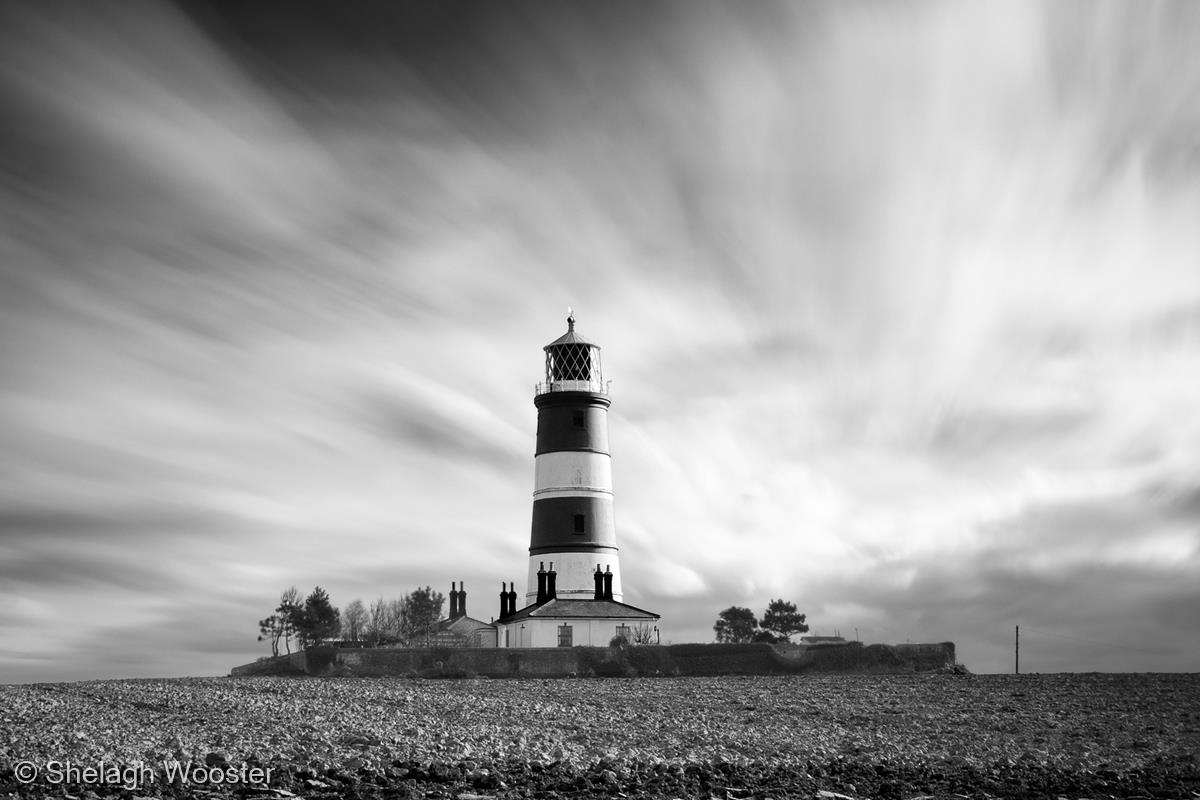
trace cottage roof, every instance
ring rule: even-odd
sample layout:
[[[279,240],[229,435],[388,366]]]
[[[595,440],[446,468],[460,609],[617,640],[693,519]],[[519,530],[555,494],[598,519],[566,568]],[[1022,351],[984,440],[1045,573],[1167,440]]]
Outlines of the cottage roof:
[[[482,628],[493,628],[494,626],[490,623],[469,617],[464,615],[454,618],[445,619],[438,623],[438,631],[449,631],[456,634],[463,635],[468,635],[473,632]]]
[[[647,620],[657,620],[661,616],[627,604],[611,600],[565,599],[555,598],[539,605],[534,604],[519,610],[514,614],[501,620],[505,624],[528,618],[547,618],[570,619],[593,618]]]

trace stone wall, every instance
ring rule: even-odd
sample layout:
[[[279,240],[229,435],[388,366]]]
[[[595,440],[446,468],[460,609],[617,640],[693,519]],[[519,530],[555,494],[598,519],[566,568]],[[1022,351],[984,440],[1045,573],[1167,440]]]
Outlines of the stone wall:
[[[552,677],[569,675],[578,671],[578,648],[541,648],[511,649],[485,648],[378,648],[372,649],[337,650],[335,663],[320,672],[331,674],[376,675],[414,675],[426,677],[459,677],[473,675],[486,675],[490,677]]]
[[[251,663],[235,667],[231,671],[231,677],[244,677],[258,675],[268,675],[305,674],[306,666],[306,659],[304,651],[261,659]]]
[[[951,642],[902,645],[864,645],[854,642],[838,645],[822,645],[794,650],[789,648],[778,655],[790,663],[789,671],[798,672],[833,673],[869,673],[882,674],[935,671],[956,664],[955,644]]]
[[[230,673],[235,677],[271,674],[443,677],[530,677],[835,673],[903,673],[933,671],[955,664],[954,643],[910,645],[862,645],[856,642],[839,645],[774,647],[766,644],[694,644],[631,647],[624,649],[601,647],[544,648],[413,648],[346,649],[319,647],[234,668]]]

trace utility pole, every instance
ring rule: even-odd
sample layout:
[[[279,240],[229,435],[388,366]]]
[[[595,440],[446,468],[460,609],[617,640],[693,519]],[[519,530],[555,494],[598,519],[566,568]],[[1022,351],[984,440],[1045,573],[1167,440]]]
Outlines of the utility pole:
[[[1015,674],[1020,674],[1019,665],[1019,624],[1015,628]]]

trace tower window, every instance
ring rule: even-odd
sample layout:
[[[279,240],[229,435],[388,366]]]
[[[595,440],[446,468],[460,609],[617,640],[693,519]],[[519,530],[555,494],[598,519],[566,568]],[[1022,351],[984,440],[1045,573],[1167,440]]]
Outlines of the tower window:
[[[585,428],[585,417],[583,411],[574,411],[572,415],[572,419],[574,427],[581,428]]]
[[[558,627],[558,647],[571,647],[573,643],[573,627],[565,624]]]
[[[574,532],[577,534],[585,533],[585,515],[581,514],[576,514],[573,516]]]

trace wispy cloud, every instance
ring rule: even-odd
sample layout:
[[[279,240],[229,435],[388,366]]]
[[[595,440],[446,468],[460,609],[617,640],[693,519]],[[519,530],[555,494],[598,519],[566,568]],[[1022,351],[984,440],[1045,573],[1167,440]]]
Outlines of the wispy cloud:
[[[1076,638],[1045,638],[1045,669],[1191,669],[1186,609],[1197,569],[1195,479],[1200,441],[1200,292],[1196,130],[1200,69],[1191,55],[1200,17],[1189,4],[841,5],[829,8],[700,4],[419,8],[388,3],[337,16],[315,4],[218,9],[184,5],[6,7],[0,27],[0,99],[10,123],[0,134],[0,538],[4,636],[20,644],[2,668],[16,679],[132,674],[122,654],[145,653],[139,673],[219,672],[256,654],[255,625],[287,585],[326,585],[339,603],[466,579],[474,613],[486,617],[501,580],[521,580],[528,534],[534,423],[531,390],[568,303],[601,345],[614,394],[611,429],[625,587],[631,602],[663,612],[668,639],[708,640],[718,610],[788,596],[822,629],[877,639],[954,639],[972,668],[1007,669],[1013,624]],[[198,622],[182,641],[170,626],[185,612]]]

